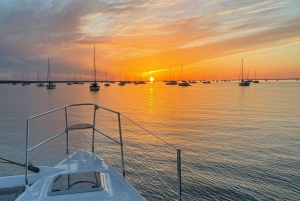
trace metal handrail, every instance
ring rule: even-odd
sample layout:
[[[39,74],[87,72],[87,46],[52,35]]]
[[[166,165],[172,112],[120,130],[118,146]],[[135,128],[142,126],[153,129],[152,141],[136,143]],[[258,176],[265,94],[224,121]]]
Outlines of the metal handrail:
[[[92,152],[94,152],[94,145],[95,131],[96,131],[104,136],[117,143],[120,144],[121,159],[122,165],[122,173],[125,178],[125,171],[124,154],[123,150],[122,133],[121,128],[120,113],[115,111],[98,105],[93,103],[82,103],[80,104],[72,104],[61,107],[33,116],[32,116],[27,119],[26,136],[26,144],[25,165],[25,185],[28,186],[28,153],[32,150],[56,138],[64,134],[66,134],[66,153],[68,156],[69,152],[69,137],[67,127],[68,129],[68,117],[67,108],[71,107],[82,106],[94,106],[93,127],[92,126],[93,131],[92,148]],[[59,133],[44,141],[30,148],[28,148],[29,140],[29,130],[30,120],[58,111],[64,109],[65,113],[66,128],[63,132]],[[99,110],[97,109],[101,109],[117,114],[118,116],[119,131],[120,141],[118,141],[110,137],[99,130],[99,129],[95,128],[96,120],[96,110]]]
[[[96,128],[94,130],[106,137],[115,142],[119,144],[120,144],[120,142],[112,138],[106,134],[102,132]]]
[[[29,152],[38,147],[56,138],[60,136],[62,136],[60,135],[67,133],[64,131],[60,133],[53,136],[54,137],[49,138],[46,140],[34,146],[29,149],[28,148],[28,152]]]

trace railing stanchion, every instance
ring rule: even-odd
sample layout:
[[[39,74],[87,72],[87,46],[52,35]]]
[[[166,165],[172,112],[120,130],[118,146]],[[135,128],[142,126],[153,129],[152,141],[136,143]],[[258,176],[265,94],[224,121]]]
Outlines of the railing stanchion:
[[[29,136],[29,119],[27,119],[27,123],[26,134],[26,148],[25,152],[26,150],[25,157],[25,185],[28,185],[28,152]]]
[[[92,144],[92,152],[94,152],[94,148],[95,138],[94,140],[95,136],[95,127],[96,115],[96,111],[98,108],[99,107],[95,105],[94,107],[94,111],[93,124],[93,129]]]
[[[119,128],[120,144],[121,153],[122,165],[122,172],[124,178],[126,174],[125,171],[124,155],[123,149],[122,134],[121,124],[120,113],[118,113],[118,120]]]
[[[65,113],[66,127],[66,155],[70,154],[69,153],[69,142],[68,127],[68,120],[67,107],[65,107]]]
[[[177,167],[178,183],[178,193],[177,191],[178,195],[178,201],[181,201],[181,150],[179,149],[177,149]]]

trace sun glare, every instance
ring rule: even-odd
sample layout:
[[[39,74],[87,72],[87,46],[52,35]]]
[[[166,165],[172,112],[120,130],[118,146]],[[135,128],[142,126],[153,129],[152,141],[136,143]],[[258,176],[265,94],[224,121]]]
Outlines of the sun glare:
[[[151,77],[149,78],[150,82],[153,82],[155,80],[153,79],[155,78]]]

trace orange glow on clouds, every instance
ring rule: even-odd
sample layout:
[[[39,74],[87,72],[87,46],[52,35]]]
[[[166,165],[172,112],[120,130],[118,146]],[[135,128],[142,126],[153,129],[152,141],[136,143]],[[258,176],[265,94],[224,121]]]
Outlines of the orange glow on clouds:
[[[61,1],[54,5],[44,2],[37,5],[29,3],[20,8],[12,2],[0,6],[5,10],[9,20],[0,22],[1,27],[5,27],[6,32],[1,35],[0,44],[0,52],[4,52],[0,59],[0,76],[12,77],[22,72],[30,73],[32,79],[36,78],[38,68],[43,75],[42,68],[46,71],[47,65],[46,59],[50,56],[51,66],[51,72],[56,79],[67,79],[68,75],[81,75],[83,79],[91,79],[93,74],[93,45],[96,45],[96,59],[97,77],[104,80],[106,68],[108,73],[108,79],[118,80],[122,71],[121,78],[148,80],[151,76],[158,80],[168,80],[170,75],[170,64],[172,78],[180,81],[181,71],[181,64],[184,63],[183,74],[185,79],[198,80],[204,77],[212,79],[237,79],[242,59],[244,59],[245,72],[249,71],[249,75],[253,75],[256,70],[258,79],[263,79],[267,76],[271,78],[283,78],[300,77],[300,39],[299,35],[300,25],[300,18],[298,12],[300,1],[264,0],[260,2],[250,0],[246,1],[227,0],[225,4],[220,1],[213,1],[206,3],[197,0],[185,1],[149,1],[97,1],[85,2]],[[33,17],[22,15],[26,9],[35,11]],[[18,23],[20,18],[24,19],[24,24]]]

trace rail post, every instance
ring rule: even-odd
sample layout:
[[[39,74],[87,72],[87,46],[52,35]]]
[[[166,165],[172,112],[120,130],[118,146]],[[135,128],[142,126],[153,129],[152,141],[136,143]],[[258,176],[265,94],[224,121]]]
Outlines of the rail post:
[[[70,154],[69,153],[69,142],[68,127],[68,118],[67,111],[67,107],[65,107],[65,114],[66,128],[66,155]]]
[[[122,133],[121,124],[120,113],[116,113],[118,114],[118,117],[119,130],[120,142],[121,155],[122,163],[122,172],[124,178],[126,174],[125,171],[124,156],[123,148]]]
[[[26,134],[26,148],[25,152],[26,150],[25,157],[25,185],[27,186],[29,182],[28,181],[28,152],[29,136],[29,119],[27,119]]]
[[[181,201],[181,150],[179,149],[177,149],[177,168],[178,184],[178,193],[177,191],[178,197],[178,201]]]
[[[95,128],[96,114],[96,110],[100,108],[96,105],[94,106],[94,110],[93,125],[93,130],[92,145],[92,152],[96,151],[94,150],[95,138]]]

